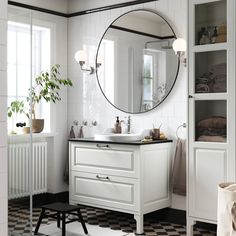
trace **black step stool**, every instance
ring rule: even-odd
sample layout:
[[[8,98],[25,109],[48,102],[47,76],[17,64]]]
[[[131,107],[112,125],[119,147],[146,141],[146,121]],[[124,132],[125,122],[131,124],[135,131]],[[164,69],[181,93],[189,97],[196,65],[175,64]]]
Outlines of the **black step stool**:
[[[56,202],[58,203],[54,203],[41,206],[42,210],[35,229],[34,233],[35,235],[37,234],[41,223],[43,218],[53,218],[57,220],[57,226],[59,229],[60,225],[60,221],[62,221],[62,236],[66,236],[66,224],[77,221],[80,221],[81,223],[85,234],[88,234],[88,232],[84,221],[80,211],[80,207],[75,205],[70,205],[66,203]],[[78,216],[74,219],[73,219],[66,221],[66,214]],[[52,211],[56,212],[57,213],[48,214],[44,212],[47,210]]]

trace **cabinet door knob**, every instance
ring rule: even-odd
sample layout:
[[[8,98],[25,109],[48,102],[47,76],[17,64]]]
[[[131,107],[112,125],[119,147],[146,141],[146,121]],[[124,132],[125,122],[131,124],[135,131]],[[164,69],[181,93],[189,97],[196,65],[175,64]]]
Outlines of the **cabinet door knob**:
[[[96,178],[100,180],[105,180],[109,181],[110,180],[108,176],[104,177],[102,176],[96,175]]]
[[[193,98],[193,96],[192,95],[188,95],[188,98]]]
[[[107,144],[103,145],[105,144],[97,144],[96,146],[99,148],[109,148],[109,145]]]

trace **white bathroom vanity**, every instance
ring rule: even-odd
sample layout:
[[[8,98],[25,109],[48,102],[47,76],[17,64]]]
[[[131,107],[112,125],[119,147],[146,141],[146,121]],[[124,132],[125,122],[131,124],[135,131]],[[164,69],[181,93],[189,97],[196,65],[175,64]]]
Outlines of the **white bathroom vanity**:
[[[93,139],[72,139],[69,141],[70,159],[70,204],[79,204],[133,214],[137,224],[136,231],[139,235],[143,233],[143,218],[144,214],[168,207],[170,206],[170,168],[171,164],[170,157],[170,153],[172,140],[154,141],[144,143],[140,141],[134,142],[115,142],[97,141]]]

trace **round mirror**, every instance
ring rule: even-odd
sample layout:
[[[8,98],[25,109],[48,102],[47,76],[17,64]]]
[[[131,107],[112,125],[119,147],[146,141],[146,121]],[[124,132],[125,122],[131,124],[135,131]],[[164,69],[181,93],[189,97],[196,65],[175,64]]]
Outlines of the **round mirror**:
[[[111,104],[122,111],[129,113],[139,113],[148,111],[159,105],[168,95],[172,89],[176,80],[179,68],[179,60],[172,47],[172,43],[176,38],[175,34],[173,30],[165,19],[154,12],[146,10],[134,10],[122,15],[118,18],[108,27],[101,40],[98,48],[96,61],[97,67],[97,79],[100,87],[104,95]]]

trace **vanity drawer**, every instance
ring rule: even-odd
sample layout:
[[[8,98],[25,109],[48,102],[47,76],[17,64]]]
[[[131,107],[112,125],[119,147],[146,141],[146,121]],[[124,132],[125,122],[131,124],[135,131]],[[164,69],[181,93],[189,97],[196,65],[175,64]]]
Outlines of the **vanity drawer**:
[[[131,177],[137,177],[138,163],[138,155],[136,154],[136,150],[131,148],[117,145],[104,144],[88,145],[83,145],[71,144],[71,149],[70,147],[71,155],[70,163],[72,171],[79,171],[96,173],[114,175],[118,176]]]
[[[70,177],[70,201],[73,202],[93,206],[104,207],[107,209],[122,209],[132,211],[137,211],[138,205],[138,191],[139,185],[137,179],[128,178],[113,176],[102,175],[94,173],[85,173],[81,172],[73,171]]]

